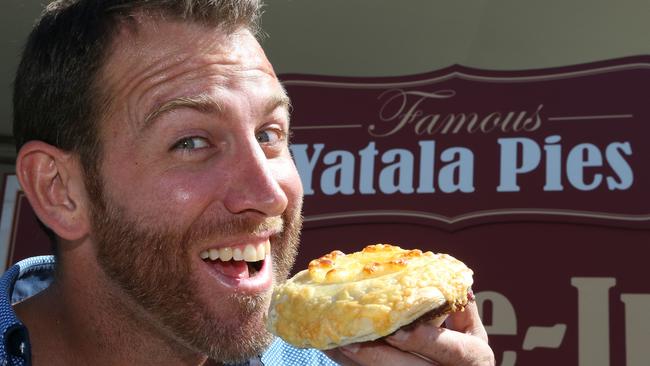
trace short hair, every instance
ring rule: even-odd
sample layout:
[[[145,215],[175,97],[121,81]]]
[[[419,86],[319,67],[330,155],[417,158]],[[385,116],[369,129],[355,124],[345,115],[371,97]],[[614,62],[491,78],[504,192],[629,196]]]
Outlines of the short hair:
[[[120,22],[139,12],[145,12],[173,19],[192,21],[223,28],[229,33],[243,26],[256,34],[262,5],[260,0],[56,0],[47,6],[28,38],[15,78],[13,101],[14,111],[13,130],[17,151],[29,140],[41,140],[64,150],[78,153],[85,171],[97,162],[101,149],[97,125],[102,115],[106,94],[98,82],[99,74],[106,61],[112,42],[117,33]]]
[[[91,198],[99,194],[96,182],[102,155],[102,146],[99,136],[99,123],[107,110],[110,100],[109,92],[101,84],[101,73],[121,24],[132,19],[135,14],[144,13],[166,19],[187,21],[220,28],[229,33],[244,27],[257,36],[262,4],[262,0],[58,0],[50,3],[44,10],[27,40],[14,82],[13,107],[13,131],[17,151],[30,140],[41,140],[60,149],[78,154]],[[55,235],[46,227],[49,237],[55,241]]]

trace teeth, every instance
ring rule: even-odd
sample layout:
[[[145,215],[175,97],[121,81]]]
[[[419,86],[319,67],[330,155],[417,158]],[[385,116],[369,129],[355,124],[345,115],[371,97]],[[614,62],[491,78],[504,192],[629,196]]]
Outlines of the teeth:
[[[257,260],[257,252],[255,248],[251,244],[247,245],[246,246],[243,253],[244,260],[248,262],[253,262]]]
[[[219,259],[222,261],[234,260],[239,261],[243,260],[247,262],[254,262],[263,260],[270,254],[271,250],[269,240],[256,246],[249,244],[242,249],[241,247],[224,247],[217,249],[214,248],[200,252],[200,258],[204,260],[209,259],[213,261]]]
[[[257,246],[256,255],[257,255],[256,257],[257,261],[263,260],[265,257],[266,252],[265,250],[265,246],[264,244],[260,244]]]
[[[236,261],[240,261],[244,259],[243,256],[243,254],[240,248],[234,248],[233,253],[233,259]]]
[[[220,260],[224,261],[228,261],[232,259],[233,255],[233,251],[231,247],[225,247],[219,249],[219,256]]]

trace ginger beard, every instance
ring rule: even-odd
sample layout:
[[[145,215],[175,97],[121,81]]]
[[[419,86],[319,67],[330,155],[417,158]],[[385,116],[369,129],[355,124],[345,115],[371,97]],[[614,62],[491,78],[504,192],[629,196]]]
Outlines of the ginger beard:
[[[196,243],[206,239],[215,241],[234,234],[253,233],[283,225],[283,230],[270,238],[272,253],[274,283],[286,280],[295,259],[302,221],[300,202],[288,208],[280,218],[268,219],[262,222],[239,218],[220,219],[202,218],[185,230],[169,228],[172,225],[152,225],[131,219],[104,191],[99,184],[89,191],[95,196],[91,216],[98,263],[107,275],[136,305],[135,313],[144,314],[145,321],[150,321],[157,330],[190,350],[204,354],[214,360],[226,362],[239,362],[262,353],[274,337],[265,329],[263,317],[269,307],[271,291],[254,295],[230,292],[226,293],[209,292],[197,285],[192,266]]]

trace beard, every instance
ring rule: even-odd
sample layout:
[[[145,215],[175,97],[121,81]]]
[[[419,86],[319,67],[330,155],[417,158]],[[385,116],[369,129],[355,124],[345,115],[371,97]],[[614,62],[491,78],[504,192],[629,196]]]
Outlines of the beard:
[[[288,210],[280,217],[269,218],[262,221],[239,217],[231,217],[227,219],[201,218],[186,229],[143,222],[129,217],[125,210],[107,196],[100,187],[95,186],[95,198],[91,212],[94,237],[93,241],[97,244],[97,261],[108,277],[124,293],[131,304],[136,304],[133,314],[140,318],[172,342],[221,362],[239,362],[261,354],[268,346],[274,337],[265,329],[264,317],[270,302],[270,292],[252,295],[235,292],[221,293],[208,293],[199,286],[197,277],[192,274],[197,261],[192,256],[198,243],[239,234],[251,234],[274,228],[283,227],[280,233],[270,238],[273,264],[273,282],[277,283],[286,279],[295,259],[302,221],[300,201],[293,210]]]

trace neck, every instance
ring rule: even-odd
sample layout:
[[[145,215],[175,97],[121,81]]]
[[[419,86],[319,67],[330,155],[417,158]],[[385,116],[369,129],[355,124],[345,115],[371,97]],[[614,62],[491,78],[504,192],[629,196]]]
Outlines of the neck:
[[[89,255],[82,259],[64,260],[53,284],[41,293],[15,306],[19,318],[28,326],[32,348],[33,365],[58,365],[82,364],[105,365],[127,364],[146,365],[205,365],[207,357],[186,347],[145,314],[123,291],[110,281],[102,270],[88,259],[95,256]]]

